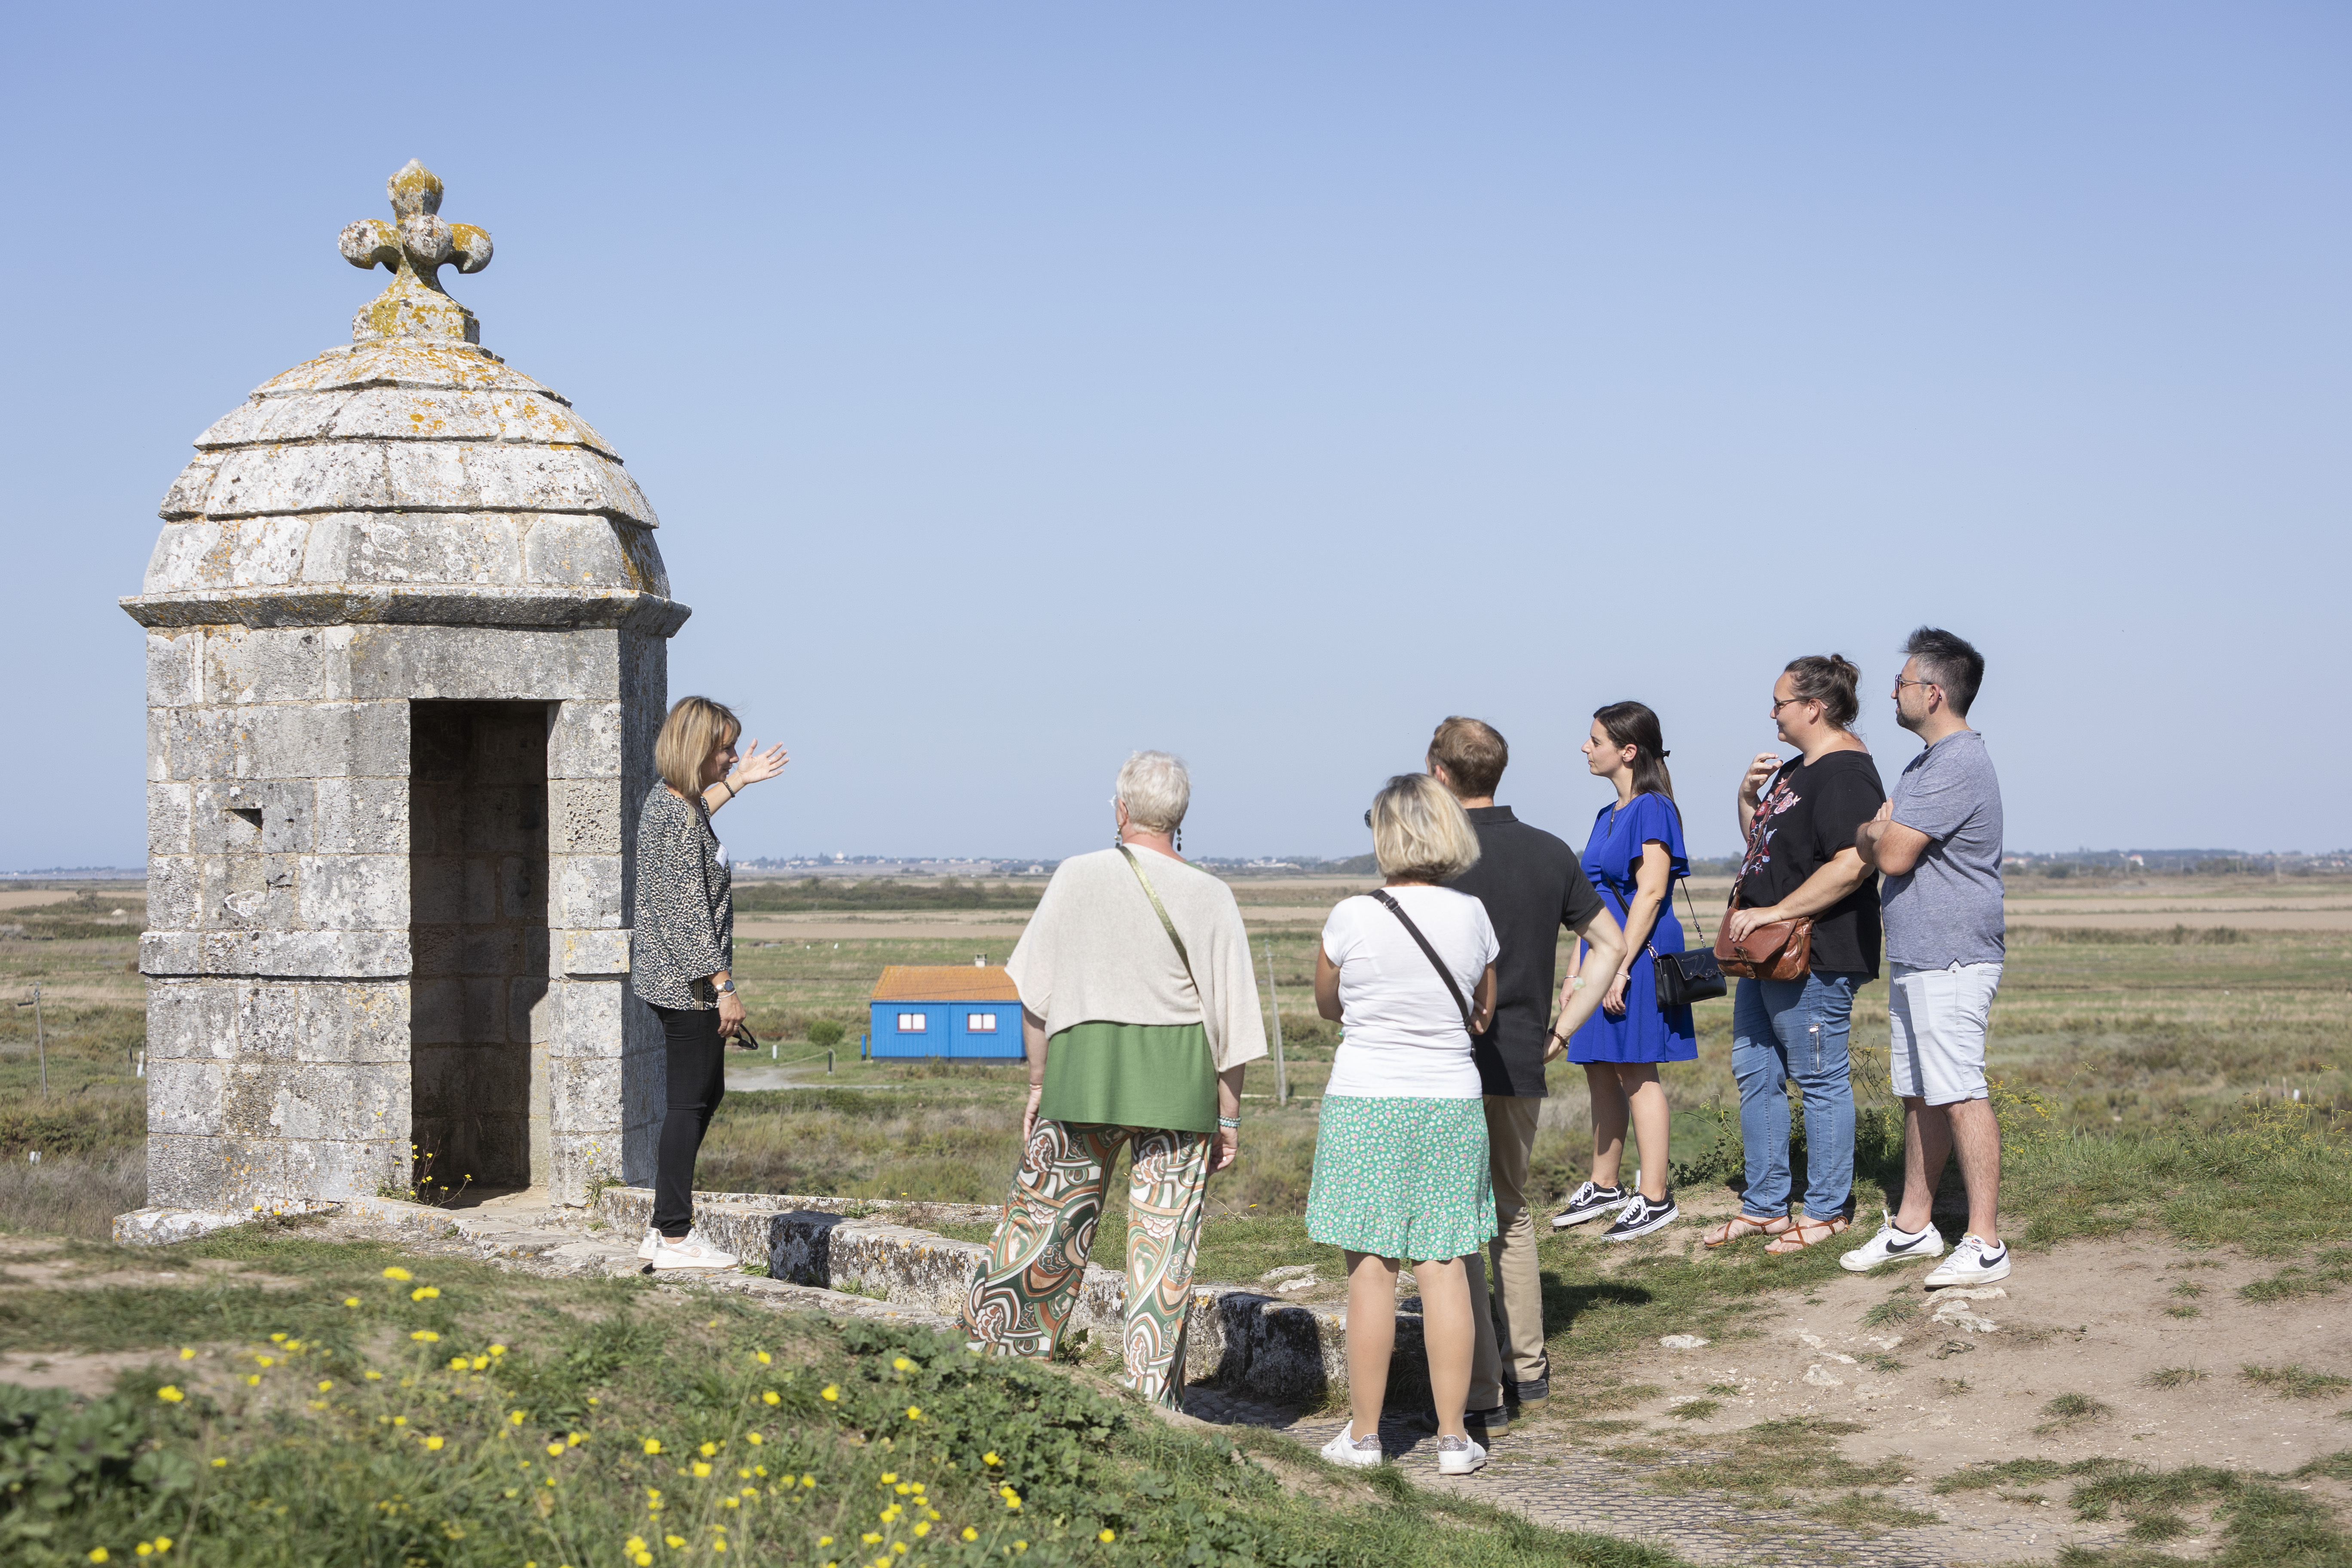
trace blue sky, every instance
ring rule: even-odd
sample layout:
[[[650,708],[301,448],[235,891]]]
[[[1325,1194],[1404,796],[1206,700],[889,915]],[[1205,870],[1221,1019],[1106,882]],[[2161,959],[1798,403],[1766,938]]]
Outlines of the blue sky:
[[[796,761],[722,821],[736,851],[1061,855],[1106,842],[1108,778],[1133,746],[1175,749],[1194,766],[1193,854],[1358,853],[1362,805],[1449,711],[1495,720],[1515,748],[1503,798],[1579,842],[1603,795],[1575,752],[1593,707],[1632,696],[1660,710],[1696,850],[1730,848],[1732,791],[1786,658],[1835,648],[1865,669],[1864,731],[1890,775],[1913,751],[1884,697],[1906,631],[1929,620],[1977,639],[1992,664],[1977,712],[2004,778],[2012,847],[2348,844],[2342,680],[2352,427],[2352,10],[2323,5],[1003,5],[712,7],[18,7],[0,62],[15,216],[0,268],[14,309],[0,398],[9,574],[0,704],[18,763],[0,776],[0,867],[136,862],[143,849],[142,637],[112,600],[138,589],[162,496],[197,433],[264,379],[340,342],[371,284],[333,247],[411,155],[447,182],[444,216],[493,232],[495,264],[451,285],[508,362],[563,393],[617,445],[665,519],[658,540],[691,619],[672,647],[672,688],[731,700]]]

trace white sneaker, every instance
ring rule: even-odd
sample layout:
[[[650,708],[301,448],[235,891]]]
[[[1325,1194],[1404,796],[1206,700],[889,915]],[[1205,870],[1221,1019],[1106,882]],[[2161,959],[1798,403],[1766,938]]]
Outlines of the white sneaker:
[[[642,1262],[652,1262],[660,1237],[658,1233],[650,1224],[636,1251],[636,1258]]]
[[[736,1267],[739,1261],[735,1255],[719,1250],[691,1233],[685,1238],[675,1242],[657,1237],[650,1266],[656,1271],[678,1269],[725,1269]]]
[[[1487,1458],[1486,1447],[1468,1436],[1441,1436],[1438,1447],[1438,1470],[1443,1475],[1467,1475],[1483,1467]]]
[[[1985,1284],[2006,1279],[2011,1271],[2010,1253],[2005,1242],[1997,1248],[1989,1248],[1986,1243],[1973,1233],[1968,1233],[1954,1248],[1951,1256],[1927,1276],[1922,1284],[1927,1289]]]
[[[1937,1258],[1945,1251],[1941,1236],[1932,1224],[1916,1235],[1901,1231],[1889,1216],[1876,1234],[1864,1245],[1840,1255],[1841,1267],[1851,1272],[1864,1273],[1886,1263]]]
[[[1374,1468],[1382,1463],[1384,1456],[1377,1432],[1360,1438],[1351,1437],[1351,1421],[1320,1449],[1321,1456],[1333,1463],[1356,1468]]]

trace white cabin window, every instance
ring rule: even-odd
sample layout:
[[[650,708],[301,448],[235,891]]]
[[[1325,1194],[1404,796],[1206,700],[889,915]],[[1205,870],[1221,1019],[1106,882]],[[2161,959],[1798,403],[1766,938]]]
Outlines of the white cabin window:
[[[992,1012],[968,1014],[966,1030],[971,1033],[993,1033],[997,1031],[998,1016]]]
[[[927,1033],[928,1015],[919,1012],[898,1014],[897,1026],[899,1033]]]

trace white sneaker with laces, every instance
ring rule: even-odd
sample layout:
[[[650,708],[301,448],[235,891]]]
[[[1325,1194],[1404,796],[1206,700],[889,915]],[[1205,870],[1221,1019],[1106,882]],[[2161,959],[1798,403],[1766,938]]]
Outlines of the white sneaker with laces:
[[[1973,1233],[1968,1233],[1954,1248],[1951,1256],[1927,1276],[1922,1284],[1928,1289],[1957,1286],[1972,1286],[1993,1282],[2007,1278],[2011,1271],[2010,1253],[2005,1243],[1992,1248]]]
[[[1900,1230],[1889,1216],[1885,1219],[1879,1231],[1866,1244],[1840,1255],[1841,1267],[1851,1272],[1864,1273],[1887,1263],[1937,1258],[1944,1252],[1944,1242],[1933,1224],[1916,1235]]]
[[[712,1247],[690,1232],[688,1237],[677,1241],[656,1237],[651,1266],[656,1271],[681,1269],[723,1269],[735,1268],[739,1260],[735,1256]]]
[[[1441,1436],[1438,1447],[1438,1470],[1443,1475],[1467,1475],[1483,1467],[1487,1458],[1486,1447],[1468,1436]]]
[[[660,1238],[657,1232],[650,1224],[636,1251],[636,1258],[642,1262],[651,1262],[655,1255],[655,1251]]]
[[[1384,1456],[1377,1432],[1360,1438],[1351,1437],[1351,1421],[1320,1449],[1322,1457],[1334,1463],[1355,1468],[1373,1468],[1382,1463]]]

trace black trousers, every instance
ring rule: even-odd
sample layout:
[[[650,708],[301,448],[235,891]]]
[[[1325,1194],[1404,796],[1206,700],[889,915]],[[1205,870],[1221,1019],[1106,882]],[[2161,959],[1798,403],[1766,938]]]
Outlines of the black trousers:
[[[674,1240],[684,1237],[691,1227],[694,1170],[698,1150],[709,1122],[723,1098],[723,1048],[717,1010],[656,1008],[667,1036],[667,1110],[658,1143],[656,1193],[652,1219],[653,1228]]]

